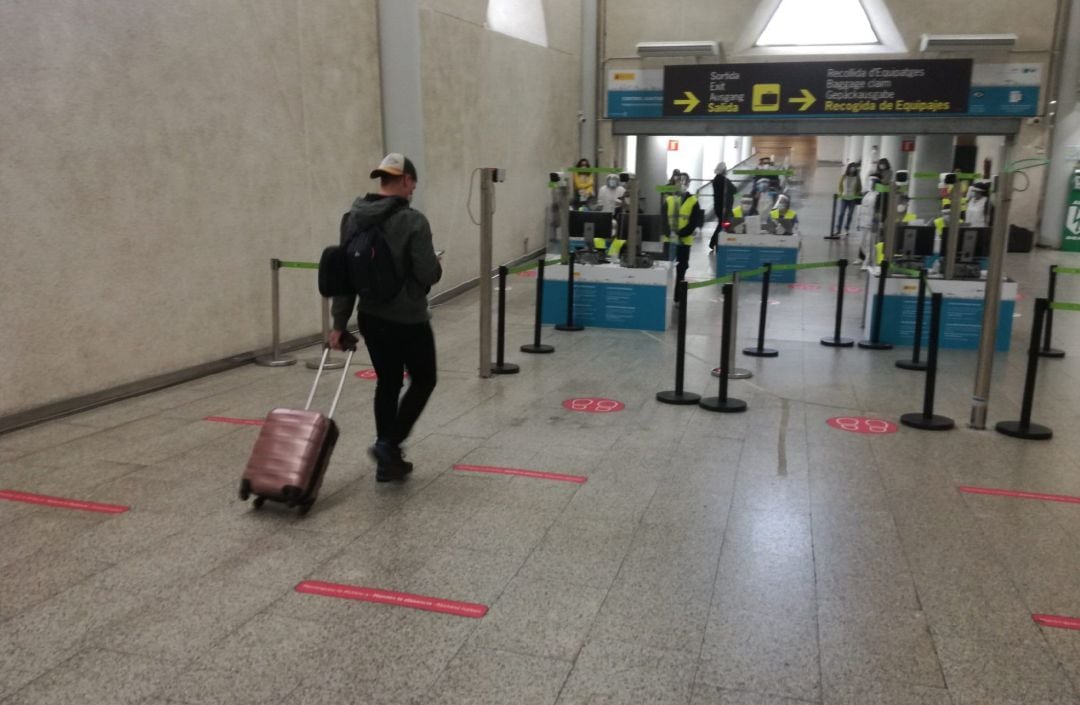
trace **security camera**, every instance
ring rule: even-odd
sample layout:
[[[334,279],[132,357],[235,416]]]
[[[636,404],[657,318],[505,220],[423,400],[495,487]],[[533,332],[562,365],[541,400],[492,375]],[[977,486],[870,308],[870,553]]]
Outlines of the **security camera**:
[[[626,183],[630,182],[634,175],[628,172],[621,172],[619,175],[619,179],[621,183]]]
[[[909,176],[909,172],[906,170],[898,170],[895,174],[895,182],[898,184],[902,184],[907,183]]]
[[[587,119],[585,113],[580,111],[578,112],[577,113],[577,119],[579,123],[585,123]]]
[[[1042,120],[1041,116],[1033,116],[1028,119],[1027,122],[1028,125],[1037,125],[1041,124]]]
[[[948,172],[950,173],[940,173],[940,179],[941,183],[950,186],[956,183],[957,179],[956,173]]]
[[[561,186],[565,186],[568,182],[565,173],[553,171],[554,172],[549,172],[549,182]]]

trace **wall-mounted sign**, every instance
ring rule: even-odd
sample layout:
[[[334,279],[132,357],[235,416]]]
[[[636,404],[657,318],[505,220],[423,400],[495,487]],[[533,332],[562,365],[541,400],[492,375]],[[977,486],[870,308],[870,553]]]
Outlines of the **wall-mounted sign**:
[[[613,69],[608,71],[607,80],[607,116],[615,118],[648,117],[660,116],[663,98],[663,71],[659,69]]]
[[[914,152],[916,144],[915,140],[901,140],[901,152]]]
[[[888,61],[838,61],[669,66],[664,69],[663,117],[754,117],[759,118],[959,115],[967,113],[973,61],[967,59]]]
[[[671,152],[678,151],[679,147],[679,141],[676,139],[668,139],[668,151]]]

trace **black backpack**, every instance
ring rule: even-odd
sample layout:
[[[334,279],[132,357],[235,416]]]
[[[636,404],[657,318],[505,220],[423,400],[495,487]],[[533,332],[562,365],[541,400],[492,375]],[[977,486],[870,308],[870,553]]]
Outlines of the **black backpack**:
[[[340,227],[342,245],[327,247],[321,257],[319,267],[319,291],[324,296],[358,295],[364,303],[387,303],[393,300],[403,288],[404,275],[398,272],[383,229],[383,224],[397,209],[388,212],[383,219],[362,228],[357,225],[354,211],[343,214]]]

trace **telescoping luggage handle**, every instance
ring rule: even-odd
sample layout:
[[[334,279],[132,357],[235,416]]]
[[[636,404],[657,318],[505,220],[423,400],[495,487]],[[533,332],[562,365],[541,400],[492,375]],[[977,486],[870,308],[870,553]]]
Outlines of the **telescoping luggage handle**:
[[[329,411],[327,417],[332,418],[338,404],[349,370],[352,358],[356,349],[354,345],[348,351],[344,367]],[[329,346],[325,346],[317,373],[304,408],[306,410],[310,409],[319,381],[324,369],[330,350]]]

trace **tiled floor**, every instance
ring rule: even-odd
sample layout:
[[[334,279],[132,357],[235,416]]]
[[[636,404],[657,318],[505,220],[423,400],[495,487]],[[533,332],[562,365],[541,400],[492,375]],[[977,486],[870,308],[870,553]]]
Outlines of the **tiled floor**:
[[[531,338],[533,278],[513,277],[509,294],[508,358],[522,366],[520,375],[482,380],[475,375],[477,294],[467,294],[435,310],[441,382],[407,449],[417,469],[407,485],[376,485],[364,448],[372,440],[372,382],[350,377],[339,413],[342,436],[319,501],[306,518],[272,505],[257,511],[235,499],[238,476],[259,429],[204,421],[208,415],[260,418],[272,405],[301,403],[313,373],[300,366],[282,369],[246,367],[0,438],[0,488],[129,505],[128,514],[103,515],[0,501],[0,704],[62,703],[335,705],[339,704],[780,705],[998,705],[1080,703],[1080,632],[1037,626],[1033,612],[1080,617],[1080,505],[958,493],[961,484],[1080,496],[1080,316],[1058,313],[1054,340],[1069,356],[1041,364],[1034,418],[1057,432],[1049,443],[1029,443],[966,427],[974,375],[974,352],[942,351],[937,410],[958,420],[958,430],[937,434],[902,428],[893,435],[853,435],[825,425],[832,416],[870,416],[890,420],[921,407],[922,376],[893,367],[908,352],[824,348],[817,339],[831,333],[834,269],[801,272],[818,291],[773,287],[767,340],[782,353],[774,360],[738,358],[755,377],[731,383],[731,394],[749,402],[748,413],[732,416],[656,403],[654,392],[673,386],[674,334],[592,329],[576,334],[543,331],[557,353],[529,358],[515,349]],[[1076,256],[1038,251],[1008,256],[1008,272],[1022,283],[1012,351],[995,359],[991,422],[1018,417],[1032,307],[1050,262],[1077,266]],[[491,609],[482,620],[298,593],[293,586],[307,578],[485,604]],[[720,293],[706,287],[690,293],[687,388],[715,394]],[[823,241],[832,171],[823,170],[796,199],[804,229],[803,262],[854,256],[855,243]],[[453,471],[455,462],[584,475],[586,484]],[[574,395],[622,400],[625,411],[603,415],[573,413],[560,405]],[[740,304],[740,345],[754,342],[759,287],[746,284]],[[846,307],[845,334],[861,338],[858,295]],[[1080,302],[1080,278],[1062,278],[1059,298]],[[709,255],[697,245],[691,276],[709,277]]]

